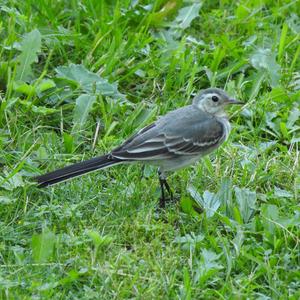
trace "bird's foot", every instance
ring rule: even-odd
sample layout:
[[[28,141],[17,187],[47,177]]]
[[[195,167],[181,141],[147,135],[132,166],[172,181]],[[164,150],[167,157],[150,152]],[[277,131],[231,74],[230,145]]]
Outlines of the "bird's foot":
[[[166,203],[165,198],[164,200],[161,196],[159,199],[159,207],[160,209],[164,209],[166,205]]]
[[[164,198],[160,197],[159,200],[159,207],[161,208],[165,208],[167,204],[171,203],[172,201],[173,203],[174,198]]]
[[[171,203],[175,203],[179,202],[180,198],[179,196],[174,196],[173,194],[171,195],[169,196],[171,197],[160,197],[159,200],[159,208],[165,208],[167,204]]]

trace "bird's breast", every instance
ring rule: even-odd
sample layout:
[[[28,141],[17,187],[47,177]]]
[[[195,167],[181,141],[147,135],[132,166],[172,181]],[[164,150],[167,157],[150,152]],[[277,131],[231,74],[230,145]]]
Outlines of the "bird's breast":
[[[224,138],[223,138],[225,142],[228,138],[229,134],[231,130],[231,126],[227,118],[225,117],[223,118],[219,118],[219,120],[222,124],[224,129]]]

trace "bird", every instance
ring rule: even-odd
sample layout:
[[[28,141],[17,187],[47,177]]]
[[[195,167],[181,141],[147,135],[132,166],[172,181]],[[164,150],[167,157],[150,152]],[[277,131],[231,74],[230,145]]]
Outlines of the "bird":
[[[143,128],[126,140],[122,144],[106,154],[67,166],[49,173],[35,177],[35,180],[39,187],[45,187],[53,185],[90,172],[120,164],[138,162],[153,165],[158,168],[158,174],[161,191],[160,206],[165,207],[166,201],[173,198],[173,193],[167,181],[167,175],[172,172],[190,165],[198,161],[204,156],[210,153],[219,147],[228,138],[231,128],[225,108],[230,105],[237,104],[242,105],[243,103],[229,96],[224,90],[217,88],[208,88],[199,92],[193,99],[192,103],[172,111],[160,117],[153,123]],[[165,197],[168,192],[169,198]]]

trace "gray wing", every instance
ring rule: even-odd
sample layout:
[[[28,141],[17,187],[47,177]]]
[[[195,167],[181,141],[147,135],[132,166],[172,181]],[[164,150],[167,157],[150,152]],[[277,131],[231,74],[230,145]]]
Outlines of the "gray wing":
[[[221,143],[224,139],[224,125],[215,118],[207,114],[192,106],[188,106],[169,113],[154,123],[142,129],[128,140],[122,145],[111,152],[112,156],[120,159],[129,160],[156,160],[173,158],[177,156],[188,155],[197,155],[209,152]]]

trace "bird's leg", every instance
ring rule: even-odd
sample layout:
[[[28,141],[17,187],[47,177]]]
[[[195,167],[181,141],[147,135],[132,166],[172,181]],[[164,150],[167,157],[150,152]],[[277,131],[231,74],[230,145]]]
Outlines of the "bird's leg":
[[[164,187],[164,183],[163,179],[159,176],[159,180],[161,189],[161,196],[159,206],[162,208],[166,207],[165,206],[166,201],[165,196]]]
[[[173,200],[173,194],[169,185],[163,173],[159,170],[158,172],[160,185],[161,189],[160,207],[164,208],[166,203],[165,191],[164,189],[165,187],[170,197],[170,200]]]
[[[173,194],[173,193],[166,179],[163,179],[164,186],[165,186],[168,193],[170,197],[170,200],[173,201],[173,197],[174,199]]]
[[[141,170],[141,174],[142,172],[141,177],[142,178],[144,178],[144,175],[145,165],[142,165]]]

